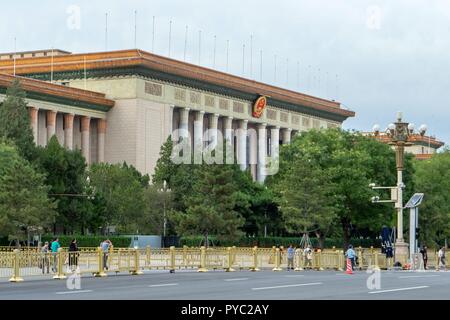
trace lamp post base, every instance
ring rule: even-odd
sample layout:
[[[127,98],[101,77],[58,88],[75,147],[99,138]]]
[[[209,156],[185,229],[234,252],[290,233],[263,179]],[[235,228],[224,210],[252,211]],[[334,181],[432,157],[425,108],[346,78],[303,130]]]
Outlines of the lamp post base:
[[[409,254],[408,244],[403,241],[399,241],[398,238],[395,244],[395,260],[396,262],[400,262],[403,266],[407,262]]]

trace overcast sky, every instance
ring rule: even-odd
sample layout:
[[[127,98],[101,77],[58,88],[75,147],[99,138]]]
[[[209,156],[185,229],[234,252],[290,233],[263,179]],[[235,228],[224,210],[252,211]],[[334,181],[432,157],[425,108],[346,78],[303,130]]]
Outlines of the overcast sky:
[[[429,129],[428,133],[450,145],[450,0],[398,0],[394,1],[334,0],[220,0],[197,0],[131,1],[107,0],[84,1],[41,0],[3,3],[0,12],[0,52],[14,52],[14,37],[18,51],[42,49],[54,47],[74,52],[89,52],[135,48],[135,10],[137,19],[136,47],[163,55],[169,55],[169,25],[172,20],[170,52],[172,58],[183,60],[186,40],[186,61],[226,71],[227,39],[229,43],[228,72],[261,81],[261,49],[262,53],[262,81],[302,92],[340,101],[346,107],[356,112],[356,117],[345,122],[344,127],[364,131],[370,130],[376,122],[384,128],[395,119],[396,111],[403,111],[405,120],[419,125],[426,122]],[[108,12],[108,32],[105,38],[106,14]],[[186,26],[189,34],[185,39]],[[155,25],[153,42],[153,20]]]

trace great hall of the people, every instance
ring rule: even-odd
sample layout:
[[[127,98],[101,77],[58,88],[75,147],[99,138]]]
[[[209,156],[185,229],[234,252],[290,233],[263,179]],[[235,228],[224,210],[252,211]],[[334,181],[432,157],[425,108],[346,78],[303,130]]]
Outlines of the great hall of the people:
[[[89,163],[103,162],[116,163],[127,162],[143,173],[153,174],[161,146],[176,128],[188,131],[192,146],[199,141],[203,144],[205,130],[217,130],[231,142],[236,158],[243,168],[249,168],[254,178],[261,182],[265,178],[258,168],[264,157],[268,156],[282,144],[288,144],[295,133],[313,128],[339,127],[349,117],[353,117],[355,113],[340,107],[340,103],[308,95],[164,57],[139,50],[127,50],[95,53],[75,54],[60,50],[45,50],[0,55],[0,101],[4,100],[6,90],[15,78],[19,78],[22,87],[26,92],[35,142],[39,145],[45,145],[54,134],[61,144],[70,149],[79,148]],[[257,134],[247,134],[251,131]]]

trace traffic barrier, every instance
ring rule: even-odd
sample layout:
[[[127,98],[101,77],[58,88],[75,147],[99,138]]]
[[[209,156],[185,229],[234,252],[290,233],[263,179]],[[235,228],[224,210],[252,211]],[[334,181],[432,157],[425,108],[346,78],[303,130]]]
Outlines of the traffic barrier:
[[[24,279],[20,277],[20,255],[19,257],[20,251],[17,249],[15,249],[13,255],[13,274],[11,278],[8,280],[11,282],[22,282],[23,280]]]
[[[353,274],[352,263],[350,258],[347,258],[346,267],[346,274]]]
[[[253,258],[253,265],[250,269],[250,271],[260,271],[260,269],[258,267],[258,260],[257,251],[257,247],[255,246],[252,251],[254,252],[252,252]]]
[[[200,269],[199,267],[198,272],[206,272],[209,270],[206,267],[206,251],[205,247],[202,246],[200,249],[201,250],[200,265]]]
[[[274,271],[282,271],[282,269],[280,267],[281,253],[279,248],[276,248],[275,257],[275,267],[271,270]]]

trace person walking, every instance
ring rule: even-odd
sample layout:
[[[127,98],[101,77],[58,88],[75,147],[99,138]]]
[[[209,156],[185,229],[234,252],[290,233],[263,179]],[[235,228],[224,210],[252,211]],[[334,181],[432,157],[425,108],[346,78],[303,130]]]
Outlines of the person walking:
[[[47,242],[45,242],[40,251],[42,256],[41,257],[41,261],[42,273],[45,274],[45,269],[47,269],[47,273],[49,273],[50,266],[49,255],[49,243]]]
[[[103,266],[104,270],[108,270],[108,264],[107,266],[108,260],[109,250],[111,243],[109,239],[106,239],[106,240],[102,242],[100,246],[102,251],[103,251]]]
[[[352,271],[354,271],[355,266],[356,252],[354,250],[352,245],[351,244],[348,246],[348,250],[346,252],[345,256],[351,261]]]
[[[438,253],[439,261],[439,270],[441,269],[441,265],[443,267],[446,272],[446,268],[445,253],[445,248],[443,247],[441,247]]]
[[[79,256],[77,243],[76,239],[72,239],[72,240],[69,246],[69,268],[73,271],[75,270],[78,265],[78,256]]]
[[[293,244],[290,244],[287,250],[287,271],[295,269],[294,268],[294,258],[295,250],[292,245]]]
[[[311,270],[312,268],[312,266],[313,252],[310,245],[308,245],[304,250],[305,266],[305,270],[309,267]]]
[[[420,250],[420,254],[421,252],[424,268],[424,270],[427,270],[427,260],[428,262],[427,248],[424,244]]]
[[[53,262],[53,266],[52,268],[53,272],[57,273],[58,259],[58,249],[61,247],[59,243],[59,239],[57,238],[55,238],[52,242],[51,246],[51,250]]]

